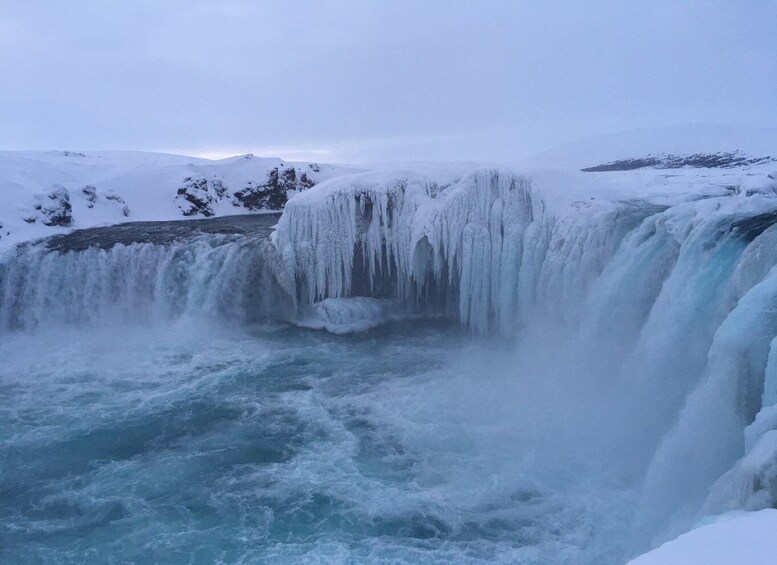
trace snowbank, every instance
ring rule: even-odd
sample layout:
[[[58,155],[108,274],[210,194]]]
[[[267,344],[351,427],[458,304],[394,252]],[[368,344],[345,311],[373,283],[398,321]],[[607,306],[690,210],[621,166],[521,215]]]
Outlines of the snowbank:
[[[710,524],[699,527],[629,562],[629,565],[761,565],[774,562],[777,552],[777,509],[766,509],[756,512],[734,512],[722,515]]]

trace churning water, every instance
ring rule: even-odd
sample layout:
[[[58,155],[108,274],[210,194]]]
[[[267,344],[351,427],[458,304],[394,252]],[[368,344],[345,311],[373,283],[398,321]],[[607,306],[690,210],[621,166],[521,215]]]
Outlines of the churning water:
[[[591,470],[590,456],[548,444],[560,415],[546,409],[551,391],[526,383],[521,393],[488,357],[495,353],[447,328],[396,326],[359,337],[340,337],[288,328],[206,329],[187,320],[163,329],[131,329],[19,335],[4,339],[0,349],[0,430],[0,521],[3,562],[150,562],[189,563],[236,562],[542,562],[599,563],[617,560],[629,493],[617,481]]]

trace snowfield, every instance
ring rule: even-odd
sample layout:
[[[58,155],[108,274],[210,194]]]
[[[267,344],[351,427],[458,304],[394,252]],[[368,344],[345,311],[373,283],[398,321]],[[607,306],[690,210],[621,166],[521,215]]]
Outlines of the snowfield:
[[[278,159],[267,159],[244,155],[216,161],[175,155],[134,152],[84,152],[62,151],[34,152],[0,151],[0,251],[19,242],[77,229],[133,221],[182,219],[186,217],[207,217],[281,210],[288,197],[332,177],[353,171],[345,167],[312,163],[288,163]]]

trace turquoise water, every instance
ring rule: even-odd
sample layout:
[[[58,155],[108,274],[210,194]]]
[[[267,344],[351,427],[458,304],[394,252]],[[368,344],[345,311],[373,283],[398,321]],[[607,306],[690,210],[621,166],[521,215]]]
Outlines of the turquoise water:
[[[482,343],[440,326],[398,326],[356,337],[340,337],[283,327],[239,330],[217,327],[203,328],[189,320],[164,328],[6,334],[0,347],[0,560],[5,563],[168,563],[533,562],[607,563],[619,555],[612,538],[628,505],[628,493],[579,466],[587,454],[547,445],[560,435],[552,426],[552,409],[537,403],[554,394],[505,374],[501,345]]]

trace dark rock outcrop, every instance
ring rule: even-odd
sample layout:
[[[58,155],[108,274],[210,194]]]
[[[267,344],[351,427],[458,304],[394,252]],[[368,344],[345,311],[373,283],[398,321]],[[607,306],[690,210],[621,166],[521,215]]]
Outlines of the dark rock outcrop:
[[[232,206],[252,211],[264,210],[278,211],[283,209],[291,193],[307,190],[315,185],[315,181],[311,178],[311,174],[320,171],[318,165],[310,164],[310,172],[283,164],[269,170],[264,179],[257,181],[247,181],[241,189],[231,191],[221,178],[214,176],[209,178],[203,175],[186,177],[177,191],[176,198],[179,208],[184,216],[197,216],[210,217],[215,215],[214,205],[220,201],[230,199]],[[254,159],[252,155],[245,155],[244,159]]]
[[[249,210],[281,210],[288,200],[290,191],[301,191],[309,189],[316,184],[304,171],[298,175],[296,168],[283,166],[273,168],[269,173],[267,178],[263,183],[259,184],[249,181],[243,189],[234,192],[233,206],[243,206]]]

